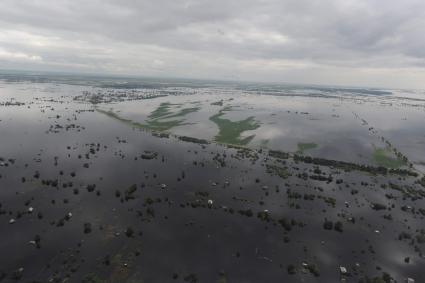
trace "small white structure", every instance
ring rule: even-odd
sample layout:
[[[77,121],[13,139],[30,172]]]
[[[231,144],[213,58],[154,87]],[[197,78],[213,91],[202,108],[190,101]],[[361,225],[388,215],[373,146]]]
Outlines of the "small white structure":
[[[344,275],[348,273],[347,268],[343,266],[341,266],[339,267],[341,275]]]

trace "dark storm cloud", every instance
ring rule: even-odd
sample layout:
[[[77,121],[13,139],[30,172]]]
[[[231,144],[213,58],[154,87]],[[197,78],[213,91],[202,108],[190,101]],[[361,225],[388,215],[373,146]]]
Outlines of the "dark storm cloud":
[[[8,66],[15,64],[43,66],[47,68],[68,67],[138,74],[160,74],[178,76],[197,74],[210,77],[225,70],[225,76],[232,73],[241,78],[261,80],[267,78],[279,79],[283,75],[289,79],[302,69],[306,83],[320,69],[331,74],[347,67],[360,78],[365,72],[370,74],[370,69],[382,69],[383,75],[406,68],[416,74],[423,71],[425,56],[425,2],[421,0],[309,0],[249,0],[183,1],[173,0],[139,1],[131,0],[111,1],[9,0],[2,0],[0,4],[0,62]]]

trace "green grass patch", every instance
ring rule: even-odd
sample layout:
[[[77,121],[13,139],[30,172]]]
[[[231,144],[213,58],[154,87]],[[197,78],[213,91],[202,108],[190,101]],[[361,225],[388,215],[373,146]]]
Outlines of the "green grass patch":
[[[96,109],[98,112],[125,123],[133,127],[141,128],[156,131],[168,131],[174,127],[188,124],[180,117],[183,117],[190,113],[196,112],[200,110],[200,107],[180,108],[181,104],[173,104],[166,102],[160,104],[158,108],[152,111],[144,123],[140,123],[127,119],[121,117],[116,113],[111,110],[107,111],[99,109]]]
[[[401,158],[391,156],[392,154],[391,150],[384,148],[375,148],[373,154],[373,159],[376,164],[387,168],[394,169],[399,168],[406,165],[406,162]]]
[[[249,117],[243,120],[237,121],[233,121],[226,119],[222,117],[226,112],[231,110],[231,107],[225,107],[216,114],[208,118],[219,127],[219,133],[215,137],[215,141],[220,143],[240,145],[247,145],[256,135],[251,135],[242,139],[241,135],[242,133],[249,130],[254,130],[260,127],[259,123],[255,121],[254,117]]]
[[[151,112],[149,116],[147,117],[150,119],[156,119],[161,118],[174,113],[171,111],[171,107],[173,106],[177,106],[180,104],[172,104],[168,102],[164,102],[166,103],[161,103],[158,108]]]
[[[297,148],[297,153],[300,153],[301,154],[308,150],[310,150],[318,147],[319,146],[315,143],[298,143],[297,146],[298,150]]]

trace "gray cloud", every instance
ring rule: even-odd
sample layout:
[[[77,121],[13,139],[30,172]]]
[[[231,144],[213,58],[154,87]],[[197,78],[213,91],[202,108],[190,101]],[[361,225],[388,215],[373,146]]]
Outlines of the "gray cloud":
[[[421,0],[256,0],[180,0],[137,1],[133,0],[107,1],[23,0],[1,0],[0,5],[0,64],[5,67],[116,73],[139,75],[189,76],[226,79],[270,80],[311,83],[399,86],[404,87],[425,87],[425,38],[423,34],[425,27],[425,2]]]

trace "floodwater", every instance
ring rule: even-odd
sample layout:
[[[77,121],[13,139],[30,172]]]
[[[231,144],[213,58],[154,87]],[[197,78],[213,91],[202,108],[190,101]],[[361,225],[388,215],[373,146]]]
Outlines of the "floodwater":
[[[13,74],[2,74],[0,84],[0,282],[345,282],[357,282],[369,279],[401,282],[409,277],[421,282],[425,281],[425,224],[425,178],[420,185],[425,166],[425,93],[396,90],[348,89],[191,81],[144,80]],[[295,156],[308,156],[346,162],[350,168],[305,162]],[[395,170],[386,174],[372,173],[354,165],[380,166]],[[269,150],[288,153],[290,157],[281,159]],[[347,273],[341,272],[340,267],[346,267]]]

